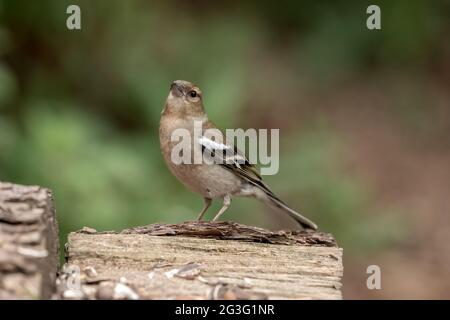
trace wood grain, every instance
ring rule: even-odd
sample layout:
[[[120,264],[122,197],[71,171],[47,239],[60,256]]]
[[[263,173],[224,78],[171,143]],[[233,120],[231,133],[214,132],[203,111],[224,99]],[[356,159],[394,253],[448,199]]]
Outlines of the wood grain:
[[[81,272],[82,289],[77,295],[69,292],[68,297],[99,299],[135,298],[144,299],[341,299],[341,280],[343,272],[342,259],[342,249],[338,248],[331,235],[308,231],[283,231],[275,232],[230,222],[188,222],[177,225],[157,224],[125,230],[119,233],[110,232],[98,233],[89,228],[69,234],[67,250],[68,265],[77,266]]]
[[[58,232],[51,191],[47,189],[35,186],[24,186],[0,182],[0,299],[43,299],[50,298],[55,288],[55,282],[58,265]]]

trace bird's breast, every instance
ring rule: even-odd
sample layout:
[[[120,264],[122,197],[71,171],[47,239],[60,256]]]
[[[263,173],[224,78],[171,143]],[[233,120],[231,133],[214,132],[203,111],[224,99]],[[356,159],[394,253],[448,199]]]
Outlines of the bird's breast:
[[[218,164],[208,164],[203,162],[201,145],[195,139],[193,132],[193,127],[183,119],[166,118],[162,117],[160,125],[160,143],[163,156],[166,163],[173,175],[192,191],[202,194],[204,197],[215,198],[219,198],[229,194],[239,193],[243,180],[224,167]],[[189,133],[189,137],[183,137],[183,129],[185,133]],[[201,157],[194,159],[195,154]],[[178,131],[174,135],[174,129]]]

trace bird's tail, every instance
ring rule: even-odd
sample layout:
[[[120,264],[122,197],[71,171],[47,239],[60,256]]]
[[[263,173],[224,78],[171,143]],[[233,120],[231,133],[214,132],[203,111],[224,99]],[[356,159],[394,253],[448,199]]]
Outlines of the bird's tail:
[[[318,228],[316,224],[302,215],[291,208],[281,200],[278,198],[273,194],[265,192],[265,196],[262,200],[268,204],[274,207],[278,208],[282,210],[288,214],[300,224],[305,228],[316,230]]]

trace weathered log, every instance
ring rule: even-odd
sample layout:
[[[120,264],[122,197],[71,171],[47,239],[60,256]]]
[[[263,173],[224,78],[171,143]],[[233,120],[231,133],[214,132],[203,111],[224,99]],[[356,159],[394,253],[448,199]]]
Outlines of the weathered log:
[[[343,272],[342,259],[342,249],[338,248],[331,235],[308,231],[283,231],[275,232],[230,222],[186,222],[178,225],[158,224],[124,230],[120,232],[97,232],[93,229],[87,228],[71,233],[68,238],[66,266],[75,267],[81,286],[68,289],[65,284],[71,275],[61,276],[60,297],[67,298],[110,299],[341,299],[341,280]]]
[[[54,291],[58,264],[58,234],[57,225],[51,192],[47,189],[35,186],[23,186],[0,182],[0,299],[43,299],[50,298]]]

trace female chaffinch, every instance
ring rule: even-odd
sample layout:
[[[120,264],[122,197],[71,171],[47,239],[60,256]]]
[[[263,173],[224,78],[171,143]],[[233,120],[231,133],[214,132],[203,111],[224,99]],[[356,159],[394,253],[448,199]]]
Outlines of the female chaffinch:
[[[280,209],[288,214],[305,228],[317,229],[317,225],[288,206],[273,193],[263,181],[256,168],[246,159],[244,154],[229,144],[214,141],[205,136],[194,137],[194,127],[196,121],[201,122],[204,129],[217,129],[215,125],[209,120],[204,110],[201,90],[192,83],[178,79],[172,83],[161,117],[159,130],[161,150],[166,163],[172,173],[187,187],[192,191],[201,194],[204,199],[204,205],[197,218],[200,221],[214,199],[223,199],[223,205],[212,221],[217,220],[230,206],[232,197],[253,197],[269,205]],[[216,159],[222,157],[219,162],[206,161],[198,163],[192,161],[179,163],[172,158],[173,148],[178,144],[171,135],[176,129],[181,129],[190,133],[192,139],[187,150],[182,150],[191,155],[197,151],[203,156],[208,153]]]

